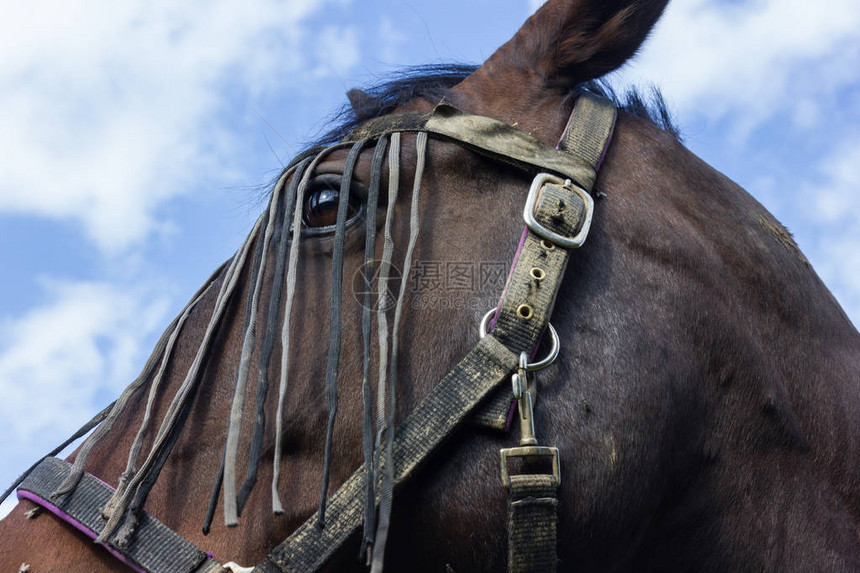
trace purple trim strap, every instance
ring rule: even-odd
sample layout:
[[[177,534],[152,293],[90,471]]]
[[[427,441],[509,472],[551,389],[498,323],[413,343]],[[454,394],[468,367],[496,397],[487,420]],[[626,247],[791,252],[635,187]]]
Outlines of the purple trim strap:
[[[505,286],[497,304],[495,314],[491,320],[489,325],[488,332],[492,331],[499,317],[502,305],[508,291],[515,269],[529,232],[528,226],[526,226],[523,231],[506,280]],[[595,173],[599,171],[605,159],[613,137],[616,125],[616,119],[614,116],[608,137],[606,139],[598,161],[594,166]],[[555,148],[560,150],[575,119],[576,114],[574,112],[580,100],[577,100]],[[513,398],[507,416],[505,431],[509,431],[512,425],[515,414],[517,410],[517,400]],[[540,343],[540,339],[531,351],[530,358],[534,359],[537,353]]]
[[[18,500],[24,499],[44,508],[59,519],[67,523],[91,539],[97,539],[105,524],[102,514],[102,510],[114,494],[114,489],[89,473],[84,472],[74,489],[57,497],[54,493],[72,472],[72,465],[61,459],[48,457],[41,462],[25,477],[17,491]],[[206,553],[146,512],[140,512],[126,542],[121,543],[112,538],[101,544],[109,553],[138,573],[189,573],[211,569],[218,564]]]
[[[514,418],[514,417],[518,409],[518,400],[515,398],[513,398],[507,416],[505,428],[505,432],[510,432]]]
[[[605,159],[607,154],[613,137],[617,122],[617,115],[616,118],[613,120],[609,135],[600,157],[595,167],[595,171],[598,172],[600,169]]]
[[[560,149],[563,143],[565,138],[571,127],[574,120],[574,111],[576,107],[578,100],[574,104],[574,108],[571,112],[564,129],[555,147],[556,150]],[[608,142],[606,146],[608,149]]]
[[[31,492],[18,489],[16,493],[18,500],[27,500],[45,509],[63,521],[67,523],[91,539],[95,540],[98,536],[98,534],[79,521],[78,521],[49,501],[38,496]],[[138,566],[117,550],[107,544],[101,544],[102,547],[115,557],[138,573],[149,573]]]

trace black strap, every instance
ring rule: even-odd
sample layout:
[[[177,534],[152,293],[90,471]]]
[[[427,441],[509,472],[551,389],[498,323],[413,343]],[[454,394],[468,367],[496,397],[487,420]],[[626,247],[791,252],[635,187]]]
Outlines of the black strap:
[[[78,486],[67,494],[51,500],[51,495],[69,474],[72,467],[69,463],[50,456],[44,460],[27,476],[18,489],[18,497],[27,499],[45,508],[93,538],[101,532],[105,523],[101,516],[101,511],[113,494],[113,489],[88,473],[84,473]],[[199,573],[223,570],[221,566],[204,552],[146,512],[141,512],[140,521],[133,536],[125,547],[118,547],[112,541],[108,543],[110,551],[122,559],[150,573]]]

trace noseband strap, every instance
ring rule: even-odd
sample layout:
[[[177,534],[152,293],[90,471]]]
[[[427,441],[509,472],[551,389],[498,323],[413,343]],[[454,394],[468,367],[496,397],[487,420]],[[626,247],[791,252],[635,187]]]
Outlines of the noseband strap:
[[[363,125],[351,138],[375,137],[394,131],[431,131],[508,162],[546,169],[573,180],[555,188],[534,190],[534,227],[531,223],[524,233],[511,276],[505,288],[492,332],[482,339],[404,420],[396,435],[393,460],[396,486],[411,477],[422,463],[443,444],[484,399],[504,383],[517,368],[521,352],[531,352],[547,326],[568,260],[569,250],[555,245],[544,236],[544,230],[563,236],[579,232],[585,219],[582,192],[590,191],[613,130],[616,111],[610,102],[585,92],[580,96],[558,150],[550,149],[512,127],[492,119],[467,116],[447,106],[438,106],[432,114],[388,117]],[[266,559],[255,568],[255,573],[305,573],[319,570],[360,527],[364,514],[363,499],[365,472],[363,465],[329,498],[326,526],[318,529],[314,515],[267,555]],[[556,553],[555,518],[557,480],[547,488],[546,480],[513,479],[510,507],[509,571],[518,573],[555,572]],[[537,497],[547,503],[530,503]],[[531,535],[537,526],[540,535]]]

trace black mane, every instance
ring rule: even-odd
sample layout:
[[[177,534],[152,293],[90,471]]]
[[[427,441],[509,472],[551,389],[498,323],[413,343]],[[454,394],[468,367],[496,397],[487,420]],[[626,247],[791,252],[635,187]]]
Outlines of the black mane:
[[[346,104],[334,114],[330,122],[335,126],[311,144],[312,148],[326,147],[341,140],[363,122],[391,113],[397,108],[417,98],[433,101],[440,101],[448,91],[476,70],[479,66],[462,64],[433,64],[406,68],[393,74],[388,80],[361,89],[370,96],[367,101],[372,105],[363,105],[358,113],[350,104]],[[636,87],[632,87],[619,94],[604,80],[598,79],[573,87],[570,93],[575,94],[583,89],[610,99],[620,110],[651,121],[680,140],[680,133],[672,118],[671,114],[659,88],[651,86],[646,95]]]
[[[378,84],[362,88],[374,101],[376,105],[363,106],[358,114],[348,102],[335,113],[330,123],[336,126],[313,143],[313,147],[323,147],[331,145],[339,141],[365,121],[389,114],[399,107],[418,98],[434,101],[440,101],[448,91],[476,70],[479,66],[460,64],[432,64],[405,68],[392,74],[390,78]]]

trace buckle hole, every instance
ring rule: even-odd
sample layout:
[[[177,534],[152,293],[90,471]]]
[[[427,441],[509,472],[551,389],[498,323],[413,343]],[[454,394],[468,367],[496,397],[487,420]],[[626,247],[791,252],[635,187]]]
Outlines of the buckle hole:
[[[530,320],[534,316],[534,312],[531,306],[527,304],[521,304],[517,309],[517,313],[519,317],[525,320]]]
[[[531,278],[537,281],[541,281],[545,279],[546,275],[545,271],[540,268],[535,267],[530,270],[530,274]]]

